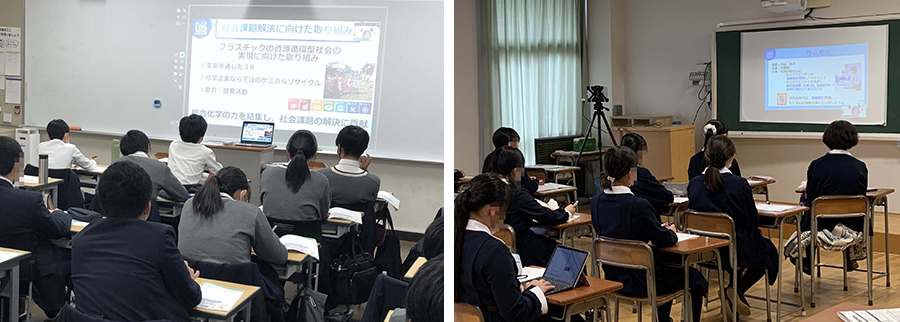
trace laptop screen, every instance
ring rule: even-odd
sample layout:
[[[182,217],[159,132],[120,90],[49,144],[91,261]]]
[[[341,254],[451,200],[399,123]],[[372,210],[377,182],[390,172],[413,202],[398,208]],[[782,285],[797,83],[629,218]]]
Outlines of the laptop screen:
[[[270,144],[273,142],[274,130],[274,123],[250,122],[244,121],[241,138],[241,143]]]
[[[588,256],[587,252],[562,246],[557,246],[549,262],[545,272],[544,277],[556,280],[574,285],[576,282]]]

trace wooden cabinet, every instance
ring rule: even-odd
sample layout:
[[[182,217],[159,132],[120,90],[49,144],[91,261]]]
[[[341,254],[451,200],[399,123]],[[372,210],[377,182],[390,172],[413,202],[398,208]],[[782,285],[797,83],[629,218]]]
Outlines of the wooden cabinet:
[[[689,182],[687,172],[689,161],[695,152],[694,125],[678,125],[668,127],[617,127],[617,136],[620,144],[622,136],[628,133],[636,133],[642,135],[647,142],[648,150],[643,157],[642,166],[650,170],[656,178],[674,177],[673,182]]]

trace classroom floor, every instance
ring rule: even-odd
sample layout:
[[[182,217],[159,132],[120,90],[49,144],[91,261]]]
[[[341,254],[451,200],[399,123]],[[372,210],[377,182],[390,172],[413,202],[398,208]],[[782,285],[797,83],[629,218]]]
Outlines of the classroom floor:
[[[46,317],[38,306],[32,303],[31,307],[32,317],[28,321],[53,321]],[[405,259],[410,250],[415,244],[415,242],[401,240],[400,244],[401,248],[401,260]],[[365,308],[365,304],[351,307],[354,311],[354,315],[350,321],[361,321],[363,312]],[[293,297],[296,293],[296,286],[290,285],[286,285],[286,297],[288,300],[293,299]],[[343,306],[338,307],[343,309]]]

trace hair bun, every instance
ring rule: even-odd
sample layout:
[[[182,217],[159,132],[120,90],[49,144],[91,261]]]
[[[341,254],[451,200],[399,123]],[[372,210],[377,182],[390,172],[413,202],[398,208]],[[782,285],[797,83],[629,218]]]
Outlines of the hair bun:
[[[716,135],[717,133],[715,125],[711,124],[712,123],[708,123],[703,127],[704,133],[709,132],[711,131],[713,135]]]

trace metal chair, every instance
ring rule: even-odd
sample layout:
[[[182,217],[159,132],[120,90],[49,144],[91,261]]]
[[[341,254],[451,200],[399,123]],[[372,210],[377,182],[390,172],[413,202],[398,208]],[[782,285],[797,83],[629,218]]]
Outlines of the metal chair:
[[[860,217],[864,218],[863,238],[867,248],[866,252],[867,274],[867,287],[868,305],[873,305],[873,277],[872,238],[870,234],[873,220],[870,211],[870,201],[864,194],[854,196],[821,196],[812,201],[810,209],[812,216],[811,221],[810,250],[810,259],[815,258],[815,267],[817,271],[817,277],[821,277],[821,266],[843,269],[843,290],[848,291],[847,276],[847,259],[843,257],[843,266],[821,264],[818,254],[817,237],[819,219],[854,218]],[[815,278],[811,276],[810,306],[814,308],[816,305],[814,296],[815,284]],[[879,272],[880,276],[885,276],[883,272]]]
[[[613,321],[618,321],[619,301],[621,299],[638,303],[637,307],[638,321],[642,321],[642,303],[650,303],[652,322],[658,322],[657,309],[658,305],[670,302],[683,295],[684,289],[661,295],[656,295],[656,284],[655,262],[652,249],[644,242],[603,237],[599,237],[594,240],[593,248],[597,257],[596,264],[598,271],[601,264],[624,268],[641,270],[645,271],[647,280],[647,297],[632,297],[613,292],[615,312]]]
[[[509,248],[512,253],[517,253],[516,246],[516,237],[514,229],[510,226],[506,224],[501,224],[500,229],[493,235],[502,240]]]
[[[484,322],[485,319],[481,310],[479,307],[467,303],[459,302],[455,302],[454,305],[454,322]]]

